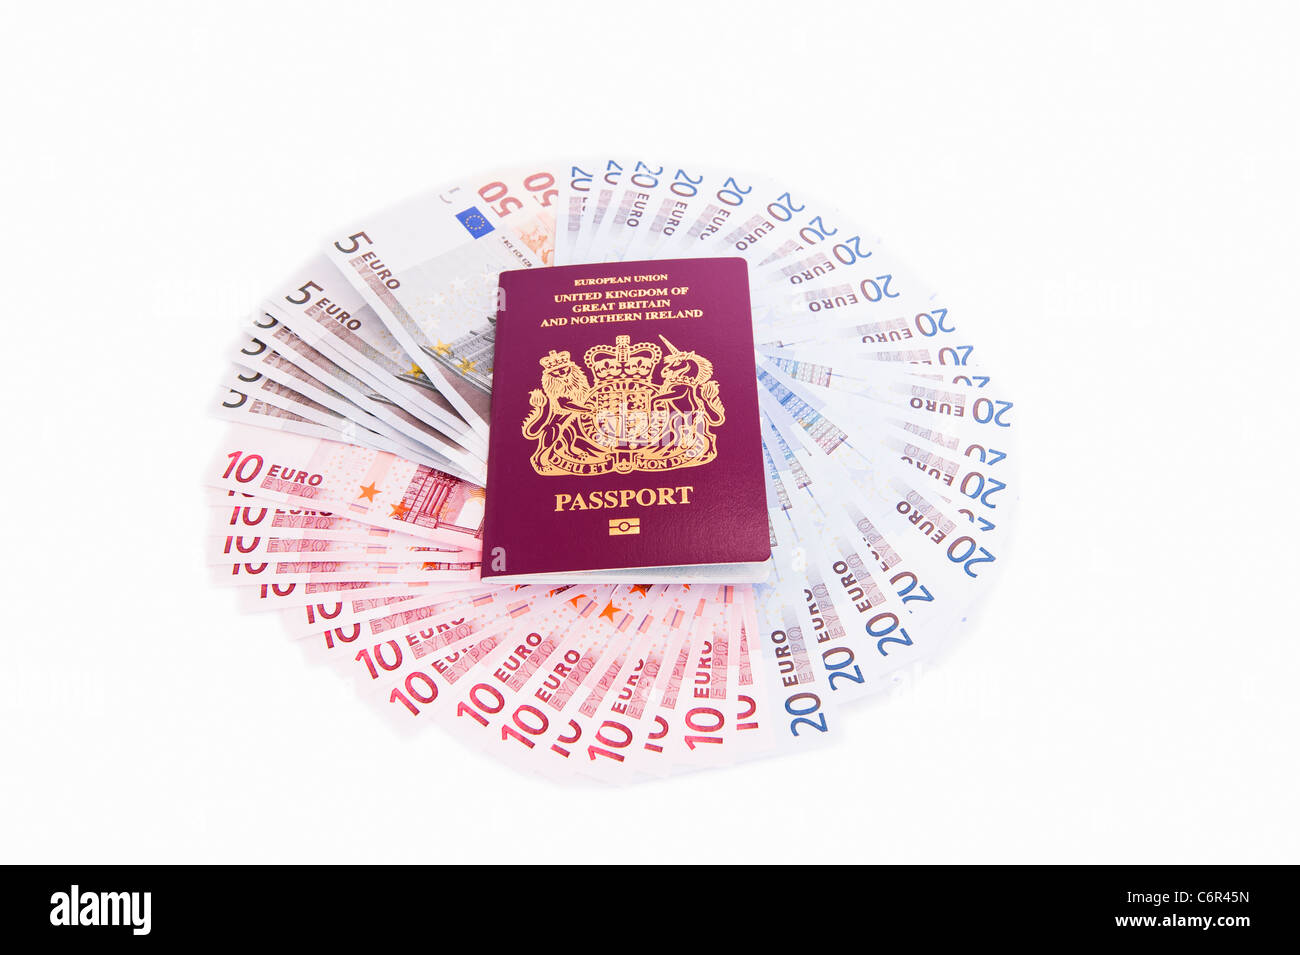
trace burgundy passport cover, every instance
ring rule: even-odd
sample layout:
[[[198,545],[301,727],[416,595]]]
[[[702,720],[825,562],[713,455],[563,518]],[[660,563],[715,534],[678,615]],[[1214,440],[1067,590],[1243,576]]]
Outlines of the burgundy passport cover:
[[[496,322],[482,577],[609,569],[764,561],[770,555],[746,261],[741,258],[690,259],[588,264],[502,272]]]

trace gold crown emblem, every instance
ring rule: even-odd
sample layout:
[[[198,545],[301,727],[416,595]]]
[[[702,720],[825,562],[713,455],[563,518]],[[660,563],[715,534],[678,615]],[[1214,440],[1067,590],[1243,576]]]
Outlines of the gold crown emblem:
[[[554,368],[562,366],[570,362],[570,354],[567,350],[558,352],[552,349],[547,356],[540,359],[539,363],[542,367],[544,371],[549,371]]]
[[[607,345],[598,345],[588,349],[584,356],[584,361],[597,382],[618,378],[649,380],[660,361],[662,353],[658,346],[647,342],[631,344],[629,335],[618,335],[613,348]]]

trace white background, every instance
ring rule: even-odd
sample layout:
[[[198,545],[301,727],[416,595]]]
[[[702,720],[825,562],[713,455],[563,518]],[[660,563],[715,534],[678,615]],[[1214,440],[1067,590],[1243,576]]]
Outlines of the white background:
[[[1297,106],[1296,25],[1285,5],[671,3],[561,10],[553,3],[9,5],[0,46],[4,281],[3,642],[0,672],[0,861],[1030,861],[1075,862],[1297,861],[1296,413]],[[438,732],[401,740],[330,673],[307,668],[272,616],[242,615],[204,567],[198,474],[221,429],[204,415],[237,320],[347,216],[506,160],[633,151],[745,165],[831,197],[862,214],[984,332],[980,347],[1016,384],[1025,488],[1014,551],[975,636],[938,671],[891,699],[850,713],[839,744],[810,755],[620,791],[564,788],[526,778]]]

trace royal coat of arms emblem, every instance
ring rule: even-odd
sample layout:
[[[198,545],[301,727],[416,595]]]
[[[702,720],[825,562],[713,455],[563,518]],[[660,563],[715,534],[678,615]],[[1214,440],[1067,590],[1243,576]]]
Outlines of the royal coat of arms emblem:
[[[522,425],[523,436],[537,443],[529,461],[537,474],[590,476],[609,473],[658,472],[706,464],[717,456],[715,428],[726,420],[711,361],[693,351],[678,349],[660,335],[668,353],[652,342],[631,343],[630,336],[618,335],[613,346],[598,345],[588,349],[582,357],[591,377],[566,352],[553,350],[539,361],[542,368],[541,387],[528,394],[531,408]]]

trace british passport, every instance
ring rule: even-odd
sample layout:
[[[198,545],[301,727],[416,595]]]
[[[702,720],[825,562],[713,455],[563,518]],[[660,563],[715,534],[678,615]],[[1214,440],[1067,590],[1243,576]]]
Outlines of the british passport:
[[[500,277],[491,402],[483,576],[500,582],[645,581],[753,581],[765,578],[770,550],[746,260],[739,258],[696,258],[578,265],[502,272]]]

